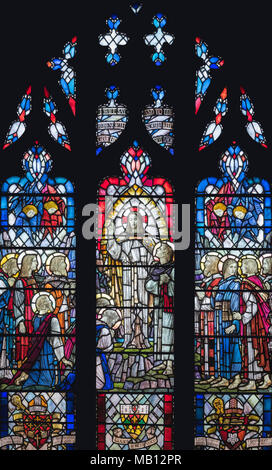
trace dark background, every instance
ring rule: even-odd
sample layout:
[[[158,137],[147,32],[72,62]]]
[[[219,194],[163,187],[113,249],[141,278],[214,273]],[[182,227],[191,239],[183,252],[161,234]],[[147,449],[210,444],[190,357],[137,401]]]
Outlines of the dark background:
[[[68,177],[76,185],[78,293],[77,297],[77,382],[75,389],[77,396],[77,449],[82,450],[95,450],[95,418],[95,241],[85,241],[81,235],[82,218],[81,213],[83,205],[95,201],[98,182],[107,175],[120,175],[119,158],[135,138],[153,160],[149,175],[168,177],[175,186],[175,199],[178,204],[190,203],[193,211],[194,188],[199,180],[210,175],[219,175],[218,164],[220,154],[235,140],[249,157],[249,176],[264,176],[270,181],[272,136],[270,130],[271,88],[271,48],[269,14],[259,2],[254,9],[228,5],[226,12],[223,2],[218,2],[216,7],[210,5],[206,11],[204,4],[185,5],[177,1],[147,0],[138,16],[129,7],[130,1],[73,3],[73,5],[44,2],[35,7],[23,6],[19,8],[11,3],[1,8],[1,85],[0,138],[2,143],[10,124],[16,117],[16,108],[28,85],[32,84],[33,110],[27,120],[27,131],[18,142],[0,153],[1,169],[1,183],[7,177],[21,172],[21,161],[23,154],[36,139],[49,151],[53,160],[52,175]],[[186,251],[177,253],[176,261],[175,356],[175,450],[192,449],[193,442],[193,224],[192,220],[191,247]],[[95,154],[95,123],[97,106],[106,101],[103,90],[112,83],[120,88],[119,102],[128,105],[129,119],[126,129],[116,143],[101,152],[98,158]],[[175,153],[174,157],[152,141],[141,121],[141,113],[144,106],[152,101],[150,90],[156,83],[166,87],[165,102],[175,107]],[[77,71],[77,114],[75,119],[57,82],[60,74],[46,68],[46,61],[54,57],[62,56],[62,48],[74,35],[78,35],[78,52],[71,62]],[[194,36],[199,36],[207,42],[210,52],[225,59],[225,65],[221,70],[212,72],[213,80],[198,114],[194,117],[194,92],[195,72],[202,62],[194,54]],[[144,45],[143,35],[153,31],[152,16],[160,11],[169,17],[165,29],[176,36],[172,47],[164,46],[168,61],[161,67],[155,67],[150,58],[153,49]],[[98,35],[107,30],[105,21],[113,12],[123,20],[119,29],[130,37],[127,46],[118,48],[123,58],[117,67],[107,66],[105,59],[106,48],[98,46]],[[206,124],[214,117],[213,106],[224,86],[228,87],[229,112],[223,120],[224,132],[215,144],[199,153],[198,145]],[[47,131],[49,120],[42,111],[43,85],[48,88],[59,108],[58,119],[65,124],[70,137],[72,152],[68,152],[52,140]],[[239,109],[240,85],[244,86],[255,106],[255,118],[262,124],[269,148],[265,150],[249,138],[244,128],[245,120]]]

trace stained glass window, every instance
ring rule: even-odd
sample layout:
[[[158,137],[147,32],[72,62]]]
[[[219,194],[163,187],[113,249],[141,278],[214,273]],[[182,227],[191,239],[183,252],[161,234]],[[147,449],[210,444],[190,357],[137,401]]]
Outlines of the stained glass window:
[[[75,439],[74,395],[71,388],[75,378],[74,368],[75,360],[75,276],[74,189],[72,183],[64,177],[53,178],[49,175],[52,165],[52,158],[39,143],[35,143],[23,156],[23,175],[9,178],[3,183],[1,195],[0,272],[1,325],[0,338],[0,398],[1,402],[0,425],[1,432],[0,447],[11,450],[50,450],[72,449]]]
[[[77,38],[78,37],[74,36],[71,41],[66,43],[62,52],[64,57],[53,58],[47,62],[47,66],[54,71],[60,71],[60,77],[59,84],[68,101],[70,108],[74,115],[76,114],[76,73],[73,66],[71,64],[71,60],[75,57],[77,44]]]
[[[96,130],[97,146],[96,154],[99,155],[104,147],[107,147],[115,142],[120,136],[124,130],[126,126],[128,118],[128,111],[126,106],[120,103],[118,103],[117,99],[119,95],[119,91],[117,87],[113,85],[106,89],[106,96],[108,99],[107,103],[98,107],[97,114],[97,128]]]
[[[209,87],[211,83],[212,77],[212,71],[221,68],[224,64],[224,60],[217,56],[209,55],[208,45],[200,38],[196,36],[195,43],[195,50],[197,57],[203,61],[200,67],[196,72],[195,93],[195,114],[197,114],[206,94]]]
[[[196,202],[195,291],[195,433],[196,437],[195,444],[198,448],[213,449],[267,449],[272,447],[271,430],[272,421],[271,414],[272,387],[270,359],[271,349],[271,277],[272,273],[271,254],[271,192],[269,183],[260,177],[247,177],[248,165],[247,156],[237,143],[233,142],[220,158],[221,177],[209,177],[201,181],[197,188]]]
[[[155,32],[151,33],[144,36],[144,41],[146,45],[154,48],[155,52],[152,53],[151,58],[156,66],[162,66],[166,60],[166,55],[163,49],[164,44],[172,45],[175,39],[174,35],[170,33],[165,31],[164,28],[167,22],[167,19],[165,15],[161,13],[158,13],[153,17],[152,22],[153,26],[155,26]]]
[[[97,351],[96,368],[98,449],[151,449],[172,449],[172,418],[174,378],[173,374],[174,346],[173,342],[174,328],[174,250],[172,242],[173,216],[173,190],[171,184],[164,178],[149,177],[147,173],[151,164],[150,158],[135,140],[132,145],[121,157],[122,178],[108,177],[100,183],[98,195],[99,212],[98,227],[96,287],[97,293],[97,320],[96,333]]]
[[[254,141],[260,144],[267,149],[266,141],[261,124],[253,118],[255,112],[253,104],[243,87],[240,87],[241,92],[240,101],[240,108],[241,112],[247,119],[247,123],[245,127],[248,134]]]
[[[227,103],[227,90],[228,89],[224,88],[220,95],[220,98],[216,102],[214,109],[215,117],[212,121],[210,121],[206,127],[201,139],[199,150],[200,151],[207,147],[213,143],[219,138],[223,131],[223,127],[221,123],[222,119],[226,114],[228,110]]]
[[[129,40],[129,38],[126,34],[119,31],[119,27],[122,21],[117,15],[113,15],[105,21],[109,29],[107,33],[99,35],[99,42],[100,46],[107,47],[108,51],[105,57],[107,63],[111,66],[116,66],[120,62],[121,58],[119,51],[119,46],[125,46]]]
[[[21,100],[17,108],[17,114],[18,118],[14,121],[12,123],[9,128],[3,147],[5,149],[20,139],[26,130],[26,126],[25,119],[31,112],[32,107],[31,102],[32,102],[31,91],[31,86],[29,86],[26,91]]]
[[[174,152],[173,146],[174,142],[174,131],[173,127],[174,115],[172,107],[163,102],[165,94],[165,90],[159,85],[151,90],[152,96],[154,100],[154,104],[146,106],[142,114],[143,121],[148,132],[154,141],[162,147],[169,151],[173,156]]]

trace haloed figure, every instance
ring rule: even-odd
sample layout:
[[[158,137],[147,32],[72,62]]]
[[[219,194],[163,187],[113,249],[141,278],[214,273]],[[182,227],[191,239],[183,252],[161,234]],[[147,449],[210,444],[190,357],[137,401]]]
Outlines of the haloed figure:
[[[14,253],[10,253],[3,257],[0,263],[0,364],[5,376],[5,369],[7,366],[7,358],[11,370],[13,368],[14,356],[14,346],[15,348],[14,340],[15,326],[12,308],[13,298],[14,292],[13,288],[18,272],[18,266],[17,261],[18,255]],[[5,357],[2,357],[2,351],[5,340],[5,342]],[[3,334],[6,333],[5,339]]]
[[[49,276],[47,277],[43,287],[53,295],[56,303],[55,314],[59,320],[63,342],[64,340],[65,334],[71,325],[71,309],[75,306],[74,293],[74,288],[73,281],[68,278],[68,274],[70,267],[70,263],[68,258],[64,253],[56,252],[49,256],[46,262],[46,269]]]
[[[113,350],[113,337],[114,331],[118,329],[121,323],[121,315],[117,309],[113,308],[102,308],[99,312],[97,316],[96,327],[96,354],[97,352],[96,361],[96,388],[97,390],[101,389],[108,390],[112,389],[114,385],[112,380],[107,358],[106,354],[109,353]]]
[[[28,352],[28,356],[22,367],[14,377],[16,386],[23,382],[23,389],[39,386],[43,386],[49,388],[56,386],[60,383],[60,362],[71,369],[74,364],[65,357],[63,345],[60,334],[60,325],[58,319],[54,314],[55,304],[55,299],[51,294],[45,291],[41,291],[32,298],[32,308],[35,315],[33,319],[33,334],[37,334],[32,341],[32,345]]]
[[[19,255],[18,260],[18,265],[20,270],[19,275],[14,286],[14,298],[13,305],[17,337],[16,344],[16,360],[19,367],[26,358],[31,342],[30,336],[33,332],[33,326],[32,322],[33,316],[33,312],[31,308],[31,302],[33,297],[38,290],[38,286],[34,276],[35,272],[39,270],[41,263],[40,257],[37,252],[30,250],[26,250]]]
[[[260,264],[258,259],[252,255],[245,255],[240,259],[239,264],[243,278],[241,285],[241,293],[240,312],[233,315],[234,319],[241,320],[241,332],[243,348],[242,367],[244,378],[248,382],[244,385],[239,386],[239,390],[245,391],[250,390],[256,390],[256,382],[259,381],[258,388],[262,389],[266,389],[272,384],[270,376],[270,363],[268,345],[269,339],[268,335],[271,324],[269,318],[270,310],[267,293],[263,292],[264,288],[262,281],[258,275],[260,272]]]
[[[242,361],[240,347],[240,324],[239,320],[233,318],[233,314],[239,312],[240,304],[240,283],[237,277],[238,265],[238,261],[234,256],[230,255],[220,259],[219,267],[223,275],[223,279],[219,283],[215,298],[212,297],[212,305],[215,310],[214,328],[215,338],[215,380],[211,382],[211,386],[222,387],[227,387],[231,389],[237,388],[241,382],[241,363]]]
[[[201,267],[204,277],[203,281],[196,293],[200,312],[199,320],[200,344],[200,358],[202,379],[201,383],[205,384],[211,382],[215,379],[215,360],[214,356],[215,352],[214,311],[212,304],[212,297],[215,295],[217,287],[222,278],[219,272],[218,268],[220,257],[216,252],[209,252],[202,258]]]
[[[107,240],[107,249],[108,253],[113,259],[122,263],[122,282],[123,290],[122,294],[124,311],[124,339],[123,348],[137,348],[141,349],[150,347],[148,336],[148,318],[149,294],[145,288],[145,282],[148,272],[148,266],[150,266],[153,260],[152,252],[155,244],[154,239],[148,238],[143,225],[142,218],[136,211],[131,211],[127,218],[127,225],[125,231],[115,238],[114,233],[114,223],[111,221],[108,226],[109,233],[114,234]],[[117,280],[112,280],[113,285],[117,284]]]
[[[162,242],[155,246],[153,256],[159,261],[151,268],[146,281],[145,287],[147,291],[154,295],[154,300],[154,358],[161,363],[157,365],[151,370],[164,370],[164,374],[173,376],[174,330],[174,317],[173,308],[174,286],[174,273],[173,250],[171,246],[166,242]]]
[[[272,310],[272,253],[266,253],[260,257],[260,260],[262,268],[262,279],[264,286],[264,288],[268,291],[269,299],[270,310]],[[270,316],[271,318],[271,314],[270,312]]]

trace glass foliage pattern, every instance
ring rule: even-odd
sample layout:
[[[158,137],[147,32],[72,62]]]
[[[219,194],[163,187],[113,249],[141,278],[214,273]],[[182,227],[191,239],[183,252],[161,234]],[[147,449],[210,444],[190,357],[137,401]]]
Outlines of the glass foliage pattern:
[[[72,112],[75,117],[76,111],[76,73],[74,68],[69,61],[75,57],[77,44],[77,38],[78,37],[74,36],[71,41],[66,43],[62,52],[64,57],[53,58],[47,62],[47,67],[54,71],[59,70],[60,72],[60,77],[59,84],[68,102]]]
[[[48,127],[48,132],[51,137],[58,143],[71,152],[71,147],[65,126],[61,122],[56,119],[56,115],[58,111],[58,109],[50,94],[46,87],[44,87],[43,112],[48,116],[51,122]]]
[[[219,98],[216,102],[214,109],[215,117],[206,127],[200,142],[199,151],[204,149],[215,142],[219,138],[223,131],[223,127],[221,123],[223,117],[227,114],[228,110],[227,103],[227,88],[224,88],[221,93]]]
[[[21,138],[25,131],[26,131],[26,127],[25,118],[31,113],[32,107],[31,86],[29,86],[26,91],[21,100],[17,108],[17,114],[18,118],[11,124],[7,134],[4,142],[3,149],[4,150]]]
[[[146,45],[154,48],[155,52],[151,56],[151,60],[156,66],[160,66],[164,64],[166,60],[166,56],[163,50],[164,44],[172,45],[175,38],[173,34],[164,31],[163,29],[167,22],[166,16],[161,13],[158,13],[153,17],[152,22],[153,26],[155,26],[155,32],[145,35],[143,39]]]
[[[211,83],[212,77],[211,71],[220,69],[224,64],[224,60],[217,56],[209,55],[208,45],[204,41],[198,37],[196,37],[195,42],[195,52],[198,58],[200,58],[203,62],[199,69],[198,69],[196,73],[195,92],[195,114],[197,114],[206,94],[209,87]]]
[[[263,130],[260,123],[254,120],[253,117],[255,113],[254,107],[252,102],[243,87],[240,87],[241,94],[240,99],[240,108],[241,112],[247,119],[247,123],[245,127],[248,134],[255,142],[260,144],[265,148],[267,148],[266,139],[264,135]]]
[[[200,182],[196,191],[195,287],[195,446],[200,449],[237,450],[253,449],[259,450],[272,448],[271,430],[272,420],[271,341],[271,322],[272,316],[271,287],[272,269],[271,236],[272,232],[271,191],[270,183],[260,177],[247,177],[248,165],[247,156],[237,143],[233,142],[220,158],[221,177],[208,177]]]
[[[135,2],[131,4],[130,3],[130,7],[133,12],[133,13],[137,15],[141,10],[143,6],[143,3],[141,2]]]
[[[121,56],[117,47],[126,45],[130,38],[124,33],[119,32],[118,29],[122,21],[117,15],[113,15],[105,21],[109,29],[107,33],[98,35],[99,45],[108,48],[108,52],[107,52],[105,57],[107,63],[111,66],[115,66],[121,61]]]
[[[173,190],[171,184],[164,178],[149,177],[147,173],[151,164],[150,159],[135,140],[130,148],[121,157],[122,177],[108,177],[100,183],[98,194],[99,215],[98,224],[96,289],[97,294],[96,307],[97,322],[96,331],[97,356],[96,361],[97,413],[97,446],[99,450],[108,449],[172,449],[172,418],[174,377],[173,372],[174,348],[173,340],[174,332],[174,250],[172,242],[173,208]]]
[[[23,156],[23,176],[10,177],[2,185],[0,204],[1,214],[0,249],[0,399],[1,403],[0,424],[0,447],[5,449],[30,450],[40,449],[69,450],[73,448],[75,441],[75,430],[74,400],[72,385],[75,379],[75,274],[74,189],[72,183],[64,177],[49,177],[53,159],[37,141]]]

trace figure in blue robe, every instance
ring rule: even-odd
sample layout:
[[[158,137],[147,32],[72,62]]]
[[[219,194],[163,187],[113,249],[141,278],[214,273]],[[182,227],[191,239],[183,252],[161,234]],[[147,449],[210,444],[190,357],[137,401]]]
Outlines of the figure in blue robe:
[[[40,229],[43,208],[42,199],[34,196],[21,196],[19,195],[12,198],[12,202],[8,211],[14,213],[15,219],[14,225],[16,228],[16,237],[18,237],[25,232],[30,240],[33,240],[33,234]]]
[[[14,322],[11,313],[8,309],[9,299],[10,301],[11,292],[7,277],[4,273],[0,271],[0,357],[1,359],[4,338],[3,334],[11,335],[15,332]],[[13,351],[13,336],[6,336],[6,352],[9,362],[10,367],[12,367]]]
[[[239,312],[240,306],[239,307],[240,298],[240,283],[235,275],[232,275],[219,282],[217,293],[211,302],[215,312],[215,320],[214,324],[215,338],[215,380],[211,385],[218,386],[228,386],[231,379],[236,379],[236,386],[241,382],[240,375],[242,364],[241,349],[241,341],[239,336],[240,332],[240,320],[233,320],[233,312]],[[231,326],[234,332],[227,334],[226,330]]]
[[[109,390],[113,389],[114,385],[111,376],[106,355],[105,352],[110,352],[113,348],[112,339],[110,330],[109,326],[104,323],[98,320],[96,327],[96,352],[97,356],[96,363],[96,373],[97,377],[96,380],[96,388],[103,390]]]
[[[233,237],[236,233],[238,236],[238,241],[246,238],[254,242],[258,242],[257,238],[259,234],[258,221],[259,216],[263,213],[263,211],[260,199],[256,196],[252,195],[247,197],[242,195],[245,193],[245,189],[241,185],[236,192],[242,194],[233,198],[231,204],[228,205],[227,210],[229,219],[231,226],[231,230]]]
[[[64,349],[59,322],[56,316],[53,316],[50,321],[49,329],[46,337],[43,342],[41,350],[29,373],[27,380],[23,383],[23,389],[28,389],[35,386],[41,387],[52,388],[59,384],[61,379],[60,372],[60,361],[63,361],[64,357]],[[33,333],[37,333],[45,320],[46,322],[46,315],[36,315],[33,319],[33,326],[34,330]]]

